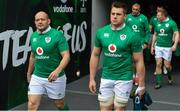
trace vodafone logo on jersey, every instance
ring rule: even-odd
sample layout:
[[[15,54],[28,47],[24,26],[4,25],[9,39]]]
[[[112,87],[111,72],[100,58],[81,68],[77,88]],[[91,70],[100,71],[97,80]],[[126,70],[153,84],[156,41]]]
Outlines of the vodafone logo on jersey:
[[[157,35],[164,36],[168,36],[168,34],[166,34],[164,29],[160,29],[160,33]]]
[[[164,33],[164,29],[160,29],[160,33]]]
[[[43,49],[40,47],[39,46],[36,50],[36,52],[38,55],[42,55],[43,53]]]
[[[108,50],[112,53],[116,52],[117,49],[116,46],[117,45],[111,44],[108,46]]]

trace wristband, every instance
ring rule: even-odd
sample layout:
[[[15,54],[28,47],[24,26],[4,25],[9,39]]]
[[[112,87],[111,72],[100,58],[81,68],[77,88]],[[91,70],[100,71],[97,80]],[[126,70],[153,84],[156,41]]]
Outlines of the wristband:
[[[144,85],[143,87],[138,86],[138,87],[135,92],[135,94],[138,94],[140,91],[145,89]]]

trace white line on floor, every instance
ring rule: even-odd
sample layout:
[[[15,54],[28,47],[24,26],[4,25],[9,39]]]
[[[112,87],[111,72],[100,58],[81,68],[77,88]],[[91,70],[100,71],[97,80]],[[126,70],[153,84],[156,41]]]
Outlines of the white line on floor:
[[[163,104],[169,105],[180,106],[180,103],[171,102],[161,101],[153,101],[154,103]]]

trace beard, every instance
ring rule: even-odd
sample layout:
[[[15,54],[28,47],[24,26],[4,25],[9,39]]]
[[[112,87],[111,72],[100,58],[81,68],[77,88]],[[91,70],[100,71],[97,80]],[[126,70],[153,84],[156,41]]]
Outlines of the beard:
[[[40,32],[44,32],[49,26],[45,26],[47,27],[37,27],[37,30]]]

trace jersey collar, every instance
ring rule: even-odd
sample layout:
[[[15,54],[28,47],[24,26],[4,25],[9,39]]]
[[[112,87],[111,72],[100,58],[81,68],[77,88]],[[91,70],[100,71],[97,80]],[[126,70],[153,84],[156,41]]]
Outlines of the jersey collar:
[[[45,31],[41,32],[37,30],[38,33],[40,34],[44,34],[51,30],[51,26],[49,26]]]
[[[124,28],[125,27],[125,23],[123,23],[123,25],[117,28],[116,29],[112,28],[112,25],[111,28],[113,30],[120,30]]]
[[[169,17],[168,17],[163,21],[166,22],[169,20]]]

